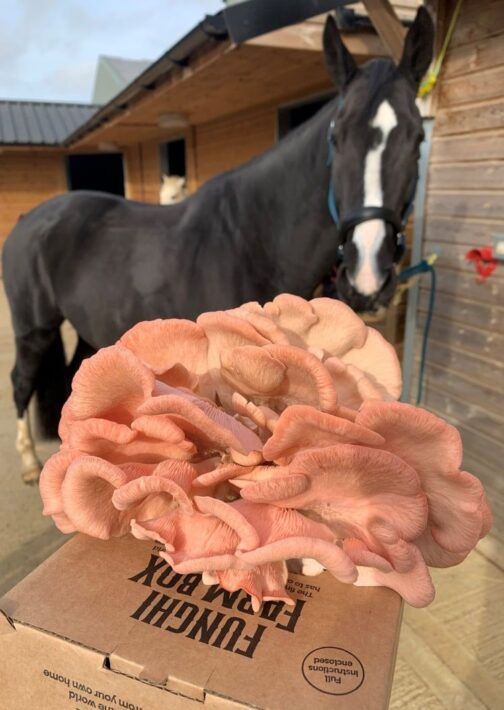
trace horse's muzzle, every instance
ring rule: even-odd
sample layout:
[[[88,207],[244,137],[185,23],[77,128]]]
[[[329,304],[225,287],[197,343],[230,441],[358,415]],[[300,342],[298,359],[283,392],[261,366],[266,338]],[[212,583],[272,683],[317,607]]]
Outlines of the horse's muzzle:
[[[342,264],[338,269],[337,275],[335,281],[336,297],[348,305],[355,311],[361,313],[374,313],[386,307],[390,302],[394,294],[397,283],[397,277],[394,267],[391,268],[381,288],[375,294],[369,295],[362,294],[354,288],[349,279],[346,267]]]

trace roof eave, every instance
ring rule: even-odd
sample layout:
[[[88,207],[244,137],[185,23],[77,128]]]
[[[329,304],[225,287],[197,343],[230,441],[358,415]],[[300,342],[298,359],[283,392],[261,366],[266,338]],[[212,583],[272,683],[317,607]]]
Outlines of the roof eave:
[[[151,65],[123,90],[102,107],[87,121],[66,138],[63,145],[69,147],[87,134],[95,130],[133,103],[152,91],[167,79],[170,73],[189,64],[189,57],[207,44],[212,47],[228,38],[228,34],[224,21],[223,13],[219,11],[216,15],[208,16]]]
[[[66,138],[64,145],[69,147],[113,118],[137,101],[166,81],[171,72],[188,65],[190,56],[207,44],[211,46],[226,40],[236,44],[240,44],[253,37],[280,27],[290,25],[312,16],[346,5],[353,4],[359,0],[299,0],[295,3],[284,2],[272,9],[270,0],[248,0],[244,2],[232,5],[213,15],[209,15],[141,74],[127,87],[115,96],[87,121]]]

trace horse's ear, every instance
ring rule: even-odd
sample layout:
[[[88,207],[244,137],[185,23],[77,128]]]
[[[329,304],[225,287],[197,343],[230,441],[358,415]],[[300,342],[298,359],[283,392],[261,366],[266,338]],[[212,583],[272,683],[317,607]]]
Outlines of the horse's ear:
[[[323,38],[323,45],[326,63],[330,75],[340,92],[359,70],[353,57],[342,42],[334,17],[328,14],[324,29]]]
[[[415,19],[408,32],[405,39],[403,54],[399,65],[399,69],[413,85],[417,89],[432,60],[434,40],[434,25],[429,13],[422,5],[418,10]]]

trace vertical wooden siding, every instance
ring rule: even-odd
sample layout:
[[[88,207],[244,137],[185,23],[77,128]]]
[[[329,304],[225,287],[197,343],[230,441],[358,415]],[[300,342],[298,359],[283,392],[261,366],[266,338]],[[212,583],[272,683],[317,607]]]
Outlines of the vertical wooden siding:
[[[160,179],[161,168],[160,164],[159,141],[150,141],[135,144],[124,149],[125,181],[125,195],[129,199],[152,203],[159,203]]]
[[[229,116],[197,127],[194,146],[196,159],[197,180],[200,185],[210,178],[219,173],[237,166],[247,161],[271,147],[276,140],[277,106],[268,106]]]
[[[62,153],[47,153],[31,152],[7,152],[0,154],[0,246],[15,225],[20,215],[29,211],[41,202],[67,190],[64,157]]]
[[[495,495],[503,496],[502,471],[504,455],[504,263],[500,263],[496,271],[485,283],[477,283],[473,264],[464,258],[469,249],[493,244],[494,235],[504,230],[504,0],[465,0],[444,66],[440,84],[428,184],[424,254],[437,253],[438,293],[428,353],[424,404],[430,409],[454,422],[460,429],[464,442],[466,466],[480,477]],[[425,321],[428,292],[422,291],[420,305],[420,326]],[[504,539],[504,521],[498,521],[494,533]],[[450,17],[455,3],[451,2],[447,12]]]
[[[186,174],[189,192],[193,192],[202,184],[219,173],[236,167],[265,151],[275,143],[277,123],[277,107],[272,105],[243,112],[193,127],[185,132],[184,137],[186,141]],[[130,199],[159,203],[160,172],[159,141],[151,141],[136,144],[125,148],[124,153],[126,171],[125,180],[126,196]]]

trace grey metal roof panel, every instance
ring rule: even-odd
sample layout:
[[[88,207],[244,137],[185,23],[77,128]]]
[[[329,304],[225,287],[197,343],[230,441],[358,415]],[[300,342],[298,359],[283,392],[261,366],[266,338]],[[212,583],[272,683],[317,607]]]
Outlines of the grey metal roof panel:
[[[41,131],[44,138],[44,142],[51,144],[58,143],[58,136],[67,135],[68,129],[62,119],[60,111],[54,110],[50,111],[50,121],[48,114],[40,104],[33,107],[34,111],[38,118]]]
[[[8,105],[4,104],[0,104],[0,141],[6,143],[10,143],[14,141],[15,137],[15,132],[14,125],[10,110]]]
[[[67,137],[83,124],[97,111],[98,107],[93,105],[54,103],[23,101],[0,101],[0,144],[7,145],[61,145]]]
[[[30,142],[38,144],[42,144],[46,142],[43,138],[34,108],[34,105],[29,104],[23,107],[26,124]]]

